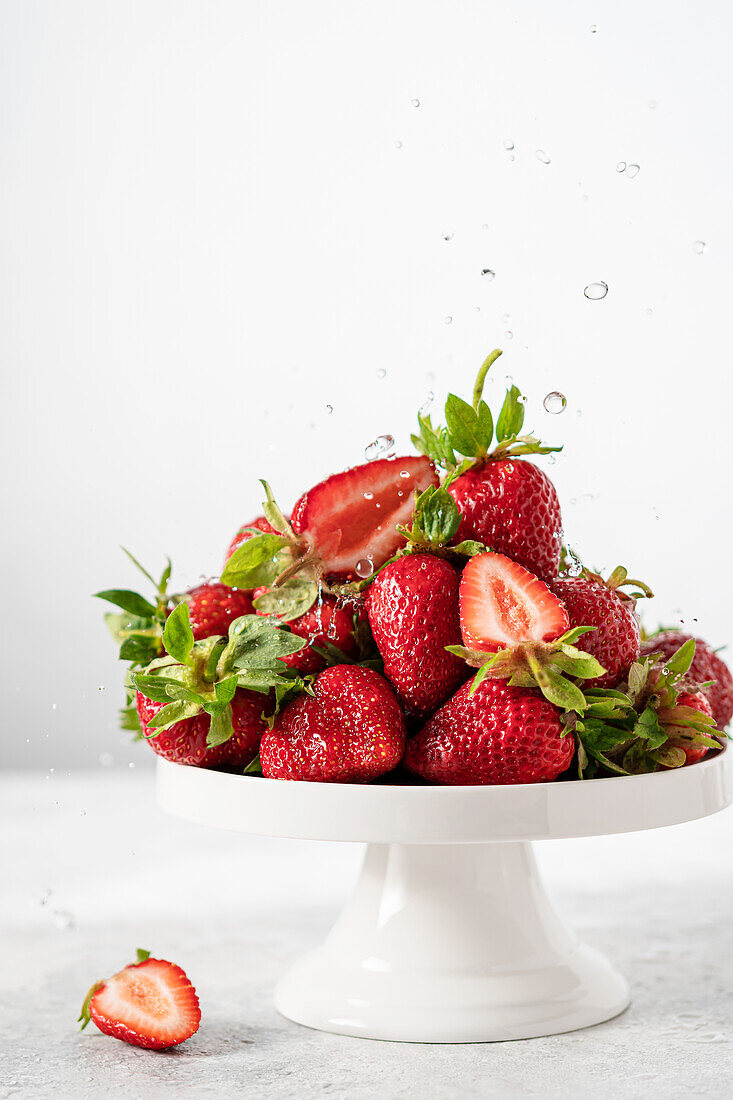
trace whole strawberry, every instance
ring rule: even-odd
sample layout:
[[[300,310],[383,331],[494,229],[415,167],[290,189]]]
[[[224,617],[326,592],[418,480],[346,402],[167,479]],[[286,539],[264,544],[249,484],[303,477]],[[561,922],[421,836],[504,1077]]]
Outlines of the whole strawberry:
[[[191,628],[196,641],[215,635],[227,636],[230,623],[241,616],[253,613],[252,597],[251,593],[230,587],[217,581],[210,581],[187,591],[182,598],[188,604]]]
[[[466,683],[441,707],[420,732],[408,741],[403,762],[409,770],[430,782],[460,785],[533,783],[554,780],[571,765],[575,748],[572,736],[563,736],[565,728],[560,718],[560,711],[535,690],[510,687],[504,680],[483,680],[471,695],[472,683]]]
[[[667,731],[672,742],[680,745],[685,754],[687,765],[696,763],[704,757],[709,750],[709,746],[690,743],[687,730],[683,727],[675,729],[669,726]],[[704,692],[700,691],[695,693],[683,693],[679,695],[677,702],[678,706],[690,708],[712,718],[713,714],[711,705]]]
[[[516,458],[504,459],[487,459],[478,463],[453,481],[448,490],[454,498],[463,517],[460,529],[460,538],[476,540],[516,561],[543,580],[557,575],[561,544],[562,522],[560,504],[553,484],[544,472],[528,461]]]
[[[234,536],[227,550],[225,558],[225,563],[229,560],[236,550],[245,542],[253,537],[254,530],[270,534],[276,534],[275,529],[263,515],[257,517],[249,523],[242,526]]]
[[[384,663],[384,673],[394,687],[400,703],[416,718],[426,719],[470,673],[464,662],[444,647],[461,643],[458,601],[460,574],[450,563],[432,554],[414,553],[384,566],[368,589],[366,608],[373,637]]]
[[[716,725],[721,730],[726,728],[733,717],[733,677],[728,667],[707,642],[696,637],[695,655],[689,670],[689,675],[695,683],[716,682],[703,690],[709,700]],[[652,636],[643,642],[641,649],[642,655],[660,654],[662,658],[666,660],[694,635],[675,630],[665,630]]]
[[[366,783],[394,769],[402,758],[405,741],[404,718],[390,685],[373,670],[351,665],[336,665],[320,673],[313,682],[312,694],[303,694],[289,703],[275,719],[272,730],[265,733],[260,744],[260,758],[263,774],[270,778],[324,782]]]
[[[164,1050],[178,1045],[193,1035],[200,1028],[201,1014],[197,993],[182,968],[166,960],[151,958],[148,951],[137,950],[137,962],[127,966],[106,980],[95,983],[87,993],[79,1018],[82,1031],[91,1020],[104,1033],[129,1044],[152,1050]]]
[[[353,658],[359,653],[355,630],[355,618],[363,617],[364,613],[356,613],[354,607],[328,595],[322,595],[320,602],[316,602],[304,613],[292,619],[284,618],[290,630],[308,643],[302,650],[281,659],[287,666],[305,675],[320,671],[327,666],[327,660],[318,650],[328,651],[333,646],[346,657]],[[274,614],[277,618],[277,590],[262,588],[254,591],[256,613],[261,615]],[[272,598],[269,602],[263,602],[262,596]]]
[[[207,768],[228,767],[240,769],[247,766],[257,754],[261,737],[268,727],[263,713],[271,712],[272,704],[267,697],[255,692],[239,689],[231,701],[231,718],[233,731],[229,738],[221,744],[209,746],[210,716],[203,711],[156,732],[152,727],[148,732],[148,724],[167,704],[148,699],[140,690],[136,694],[136,707],[142,731],[155,753],[171,762]]]
[[[621,584],[641,584],[627,579],[625,569],[618,567],[606,583],[596,573],[575,577],[561,577],[549,583],[550,590],[561,600],[567,612],[571,628],[582,626],[593,626],[594,630],[583,635],[577,642],[577,648],[594,656],[606,671],[604,675],[584,682],[584,688],[615,686],[639,657],[640,643],[639,623],[634,599],[621,591]],[[647,588],[644,594],[652,595]]]

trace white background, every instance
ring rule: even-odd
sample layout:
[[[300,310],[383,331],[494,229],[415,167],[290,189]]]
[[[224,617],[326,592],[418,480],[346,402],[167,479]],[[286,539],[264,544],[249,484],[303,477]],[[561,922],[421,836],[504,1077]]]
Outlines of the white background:
[[[465,394],[487,350],[505,347],[489,397],[512,375],[528,396],[528,425],[567,449],[550,470],[563,499],[567,538],[593,564],[607,569],[621,561],[657,589],[648,622],[686,620],[718,646],[730,639],[731,315],[731,8],[725,4],[447,2],[44,2],[0,3],[0,362],[2,369],[3,762],[63,772],[78,766],[149,764],[154,754],[116,731],[120,673],[92,591],[137,580],[118,547],[124,542],[156,572],[170,552],[179,588],[216,573],[231,534],[259,510],[258,476],[269,478],[284,506],[325,473],[363,460],[363,449],[377,434],[392,433],[406,449],[416,409],[433,390],[438,405],[449,386]],[[567,394],[568,409],[557,417],[543,412],[542,397],[555,388]],[[582,288],[601,279],[611,288],[603,301],[588,301]],[[615,170],[619,160],[641,165],[636,178]]]

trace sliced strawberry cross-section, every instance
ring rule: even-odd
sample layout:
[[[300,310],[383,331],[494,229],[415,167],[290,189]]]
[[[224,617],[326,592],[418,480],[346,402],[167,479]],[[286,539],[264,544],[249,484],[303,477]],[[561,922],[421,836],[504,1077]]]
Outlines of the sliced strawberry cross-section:
[[[568,631],[569,621],[565,607],[541,580],[517,563],[501,554],[489,552],[474,556],[463,571],[459,593],[461,633],[467,647],[485,652],[493,652],[525,642],[549,642]]]
[[[348,574],[354,572],[358,561],[368,559],[376,570],[405,542],[396,527],[408,522],[413,512],[413,492],[423,492],[429,485],[438,486],[439,478],[430,460],[422,456],[377,460],[331,476],[304,494],[294,508],[291,521],[294,531],[307,542],[310,552],[318,557],[326,573]]]

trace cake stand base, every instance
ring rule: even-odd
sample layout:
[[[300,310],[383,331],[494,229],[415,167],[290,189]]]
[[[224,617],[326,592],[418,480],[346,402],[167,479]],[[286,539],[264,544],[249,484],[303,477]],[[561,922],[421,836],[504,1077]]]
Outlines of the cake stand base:
[[[355,893],[322,945],[299,961],[276,986],[275,1005],[286,1018],[316,1029],[366,1038],[401,1041],[455,1043],[524,1039],[575,1030],[608,1020],[623,1011],[630,1001],[627,983],[599,953],[581,944],[557,916],[543,890],[530,843],[481,843],[433,845],[369,844]]]

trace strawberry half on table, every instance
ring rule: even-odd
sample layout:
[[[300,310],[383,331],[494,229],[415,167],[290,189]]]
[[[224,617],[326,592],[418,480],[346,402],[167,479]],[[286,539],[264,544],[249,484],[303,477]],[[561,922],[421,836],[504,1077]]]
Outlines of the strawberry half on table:
[[[95,983],[87,994],[79,1018],[82,1031],[91,1020],[103,1033],[133,1045],[152,1050],[164,1050],[179,1045],[199,1030],[201,1013],[196,992],[184,971],[177,965],[165,960],[150,957],[150,952],[138,949],[136,962],[127,966],[106,980]]]
[[[419,432],[411,437],[416,448],[448,472],[446,486],[456,502],[462,516],[459,538],[476,540],[514,560],[544,580],[557,575],[561,548],[561,509],[555,488],[545,473],[522,456],[547,454],[562,448],[544,445],[535,435],[523,432],[525,405],[519,389],[511,384],[496,421],[482,395],[488,371],[502,352],[497,349],[490,354],[480,368],[470,404],[453,394],[448,395],[445,407],[446,427],[434,427],[429,416],[418,414]]]

